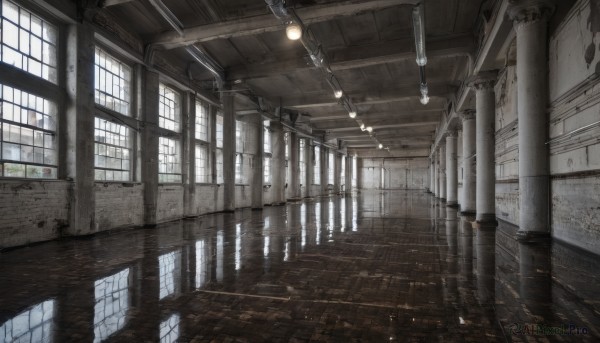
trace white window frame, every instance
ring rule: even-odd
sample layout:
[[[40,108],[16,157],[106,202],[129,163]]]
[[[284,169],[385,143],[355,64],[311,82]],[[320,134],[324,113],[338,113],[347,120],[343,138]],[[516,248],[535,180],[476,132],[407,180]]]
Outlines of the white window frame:
[[[168,137],[160,136],[159,139],[158,164],[159,172],[159,183],[182,183],[182,163],[181,144],[180,140],[172,137]],[[164,152],[164,148],[175,151]],[[174,161],[168,157],[175,157]],[[173,145],[169,144],[173,141]]]
[[[181,126],[182,98],[180,92],[176,89],[163,82],[159,82],[159,127],[171,131],[179,133],[181,130]]]

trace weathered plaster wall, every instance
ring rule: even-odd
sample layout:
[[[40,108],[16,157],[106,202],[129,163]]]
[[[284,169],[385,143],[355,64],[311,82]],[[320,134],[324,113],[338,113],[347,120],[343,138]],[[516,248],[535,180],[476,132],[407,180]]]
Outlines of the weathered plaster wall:
[[[424,189],[428,186],[429,160],[426,158],[415,158],[411,159],[395,158],[364,158],[360,167],[359,178],[360,176],[359,185],[364,189],[383,189],[400,189]],[[383,178],[383,186],[382,183],[382,176]]]
[[[134,226],[140,226],[144,224],[144,216],[143,195],[144,185],[136,183],[95,183],[95,203],[96,205],[95,218],[96,231],[103,231],[115,228]]]

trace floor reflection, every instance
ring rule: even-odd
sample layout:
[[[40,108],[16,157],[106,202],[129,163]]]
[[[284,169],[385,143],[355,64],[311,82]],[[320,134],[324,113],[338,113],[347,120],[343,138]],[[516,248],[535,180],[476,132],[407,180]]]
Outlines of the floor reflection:
[[[143,229],[80,240],[64,240],[3,252],[0,261],[0,342],[129,342],[134,339],[151,342],[224,341],[380,341],[386,340],[439,341],[598,341],[600,323],[600,264],[597,258],[556,243],[549,245],[525,245],[513,240],[515,228],[504,223],[497,227],[482,227],[425,193],[414,191],[363,192],[357,197],[336,197],[266,208],[262,211],[239,210],[234,214],[218,214],[161,225],[155,229]],[[570,328],[577,335],[547,335],[551,328]],[[537,328],[548,329],[537,336],[528,331]]]

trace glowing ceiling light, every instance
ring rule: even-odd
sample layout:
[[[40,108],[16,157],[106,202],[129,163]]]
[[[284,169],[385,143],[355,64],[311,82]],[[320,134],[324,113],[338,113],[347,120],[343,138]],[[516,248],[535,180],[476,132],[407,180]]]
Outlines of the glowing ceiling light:
[[[302,36],[302,29],[300,25],[296,23],[293,22],[286,26],[286,34],[289,40],[297,40],[301,38]]]
[[[370,126],[369,125],[366,129],[370,134],[373,130],[374,129]]]
[[[430,99],[427,94],[422,94],[421,98],[420,96],[420,101],[423,105],[427,105],[428,104]]]
[[[335,93],[334,94],[335,98],[339,99],[340,98],[342,97],[343,93],[341,90],[337,90],[333,92]]]
[[[365,131],[365,126],[366,125],[362,124],[361,123],[360,128],[362,131]]]
[[[380,143],[378,146],[379,149],[383,149],[383,145]]]
[[[356,119],[357,113],[356,111],[355,111],[350,111],[349,113],[349,117],[354,119],[355,117]]]

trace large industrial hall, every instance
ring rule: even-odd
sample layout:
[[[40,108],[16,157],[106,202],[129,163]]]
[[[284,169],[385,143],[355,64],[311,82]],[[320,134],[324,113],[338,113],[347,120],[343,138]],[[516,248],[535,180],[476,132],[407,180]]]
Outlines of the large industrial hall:
[[[0,343],[136,342],[600,342],[600,0],[0,0]]]

